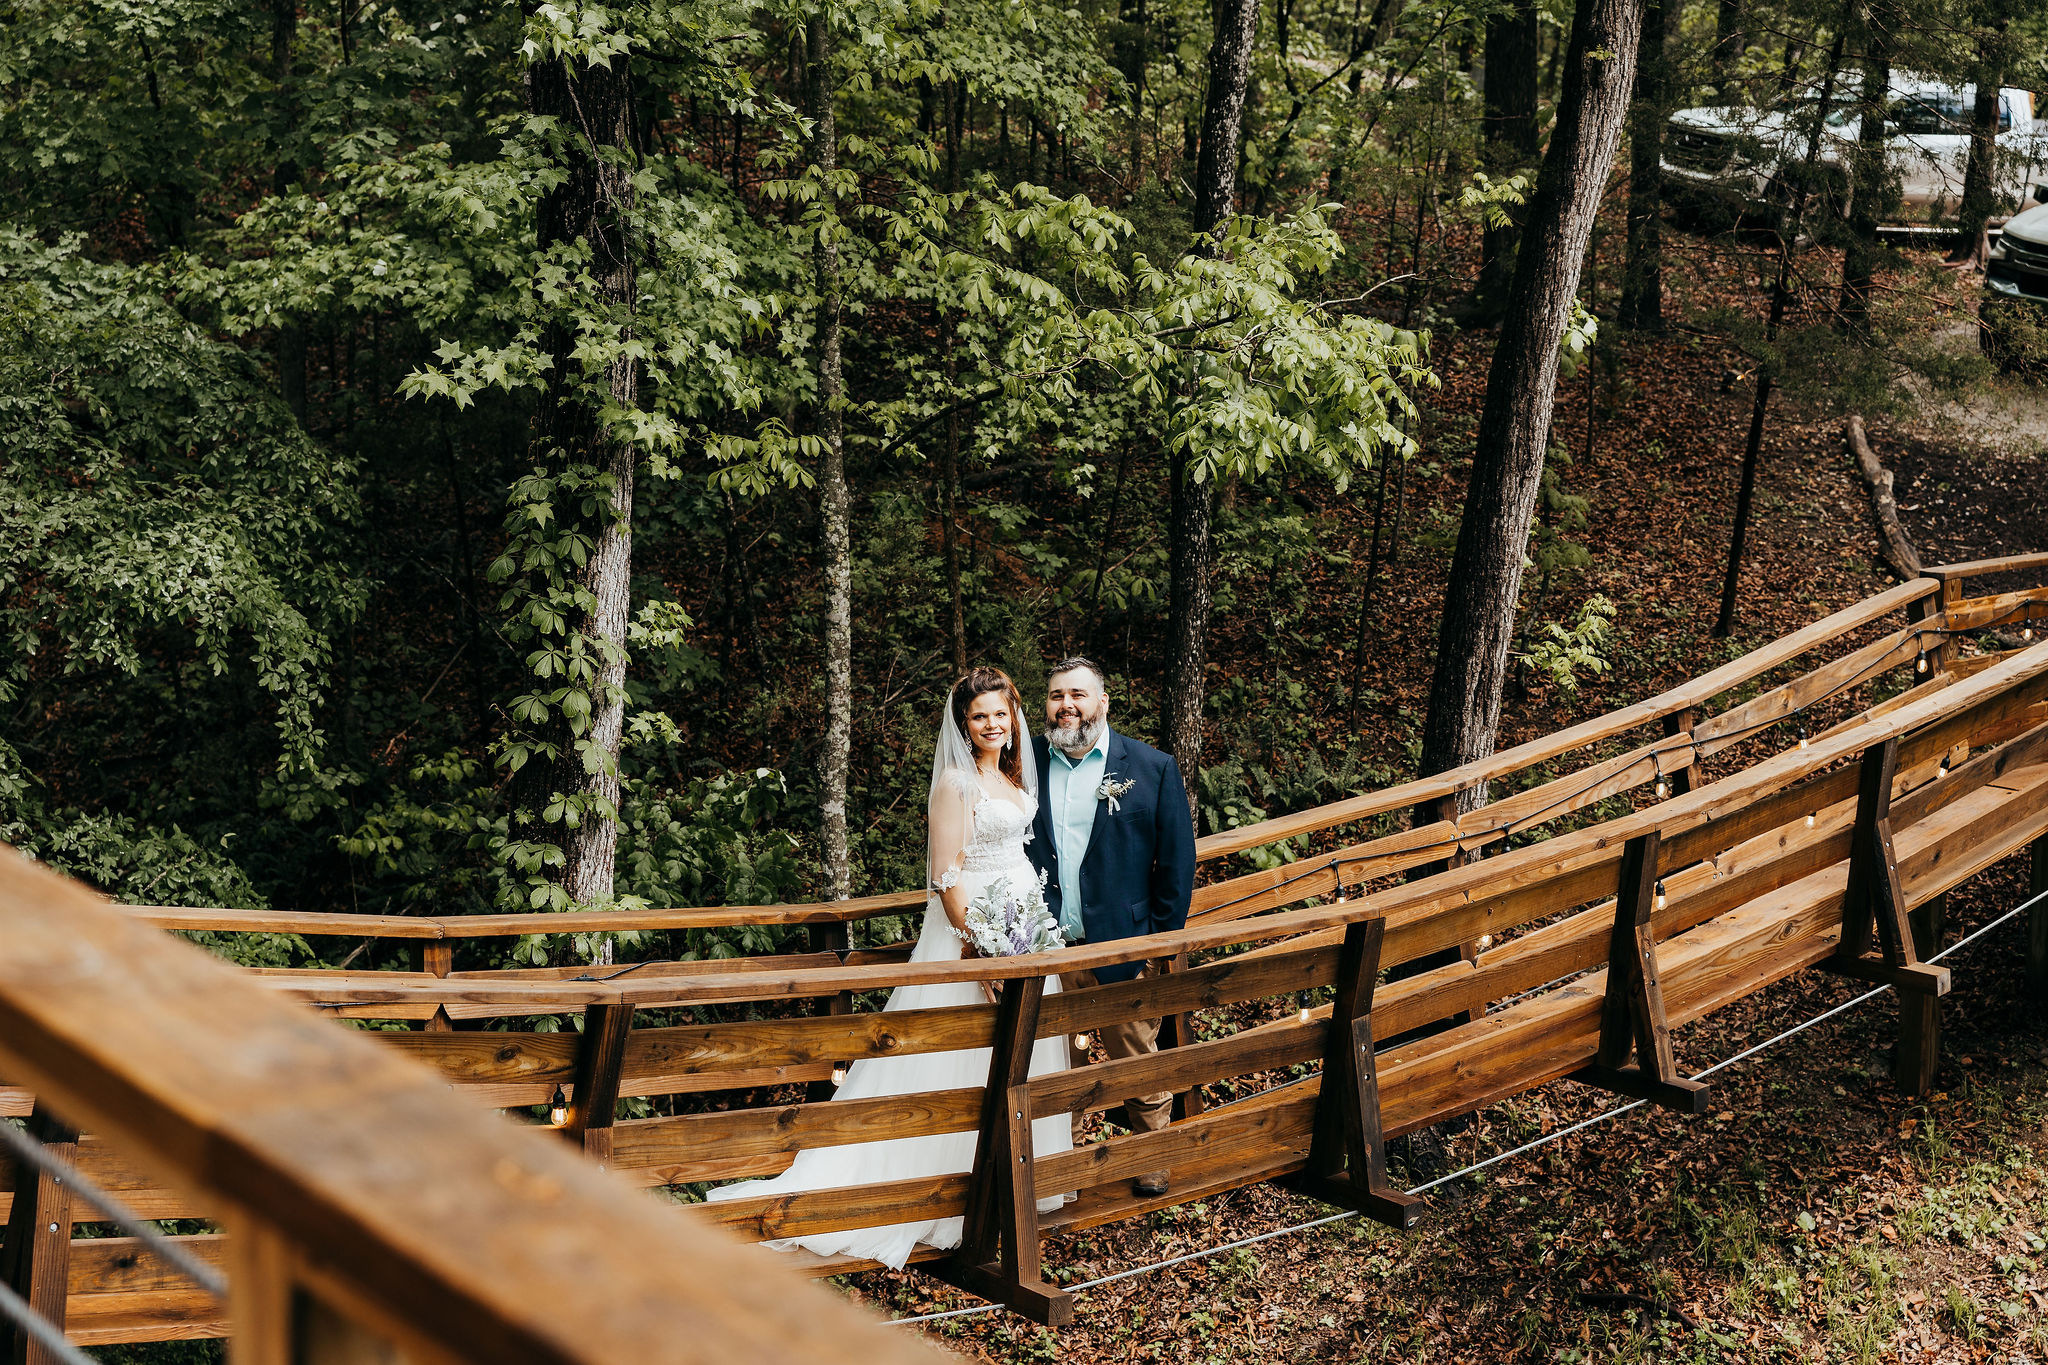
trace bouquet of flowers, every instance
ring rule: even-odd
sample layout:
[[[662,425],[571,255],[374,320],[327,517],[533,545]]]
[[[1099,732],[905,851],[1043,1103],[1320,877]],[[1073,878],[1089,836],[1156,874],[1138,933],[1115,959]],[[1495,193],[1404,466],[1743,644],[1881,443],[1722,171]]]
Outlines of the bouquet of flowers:
[[[962,936],[986,958],[1049,951],[1067,946],[1057,920],[1050,913],[1043,895],[1044,873],[1035,884],[1028,883],[1022,891],[1013,890],[1007,877],[998,878],[968,903],[965,913],[966,932]]]

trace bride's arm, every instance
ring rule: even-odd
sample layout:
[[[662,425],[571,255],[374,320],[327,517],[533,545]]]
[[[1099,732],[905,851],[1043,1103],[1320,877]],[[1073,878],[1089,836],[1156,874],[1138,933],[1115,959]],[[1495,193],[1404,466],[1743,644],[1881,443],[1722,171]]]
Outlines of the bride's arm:
[[[929,814],[929,861],[931,886],[939,897],[943,911],[955,929],[964,931],[968,894],[960,879],[966,847],[971,833],[972,801],[961,791],[934,792]],[[971,942],[963,942],[963,953],[973,956],[974,950]]]

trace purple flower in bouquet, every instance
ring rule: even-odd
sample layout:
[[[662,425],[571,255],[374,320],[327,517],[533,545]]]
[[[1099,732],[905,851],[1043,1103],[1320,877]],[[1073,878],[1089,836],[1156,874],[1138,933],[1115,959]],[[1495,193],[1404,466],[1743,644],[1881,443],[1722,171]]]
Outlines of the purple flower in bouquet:
[[[1066,946],[1064,938],[1043,897],[1043,872],[1035,883],[1028,883],[1021,892],[1013,889],[1007,877],[998,878],[969,902],[964,915],[968,938],[983,956],[1000,957],[1047,951]]]

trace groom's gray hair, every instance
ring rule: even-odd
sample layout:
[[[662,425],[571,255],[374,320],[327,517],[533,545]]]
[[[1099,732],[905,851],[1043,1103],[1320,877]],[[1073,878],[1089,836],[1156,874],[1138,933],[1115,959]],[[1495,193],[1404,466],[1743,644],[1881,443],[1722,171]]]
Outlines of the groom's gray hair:
[[[1061,660],[1052,666],[1048,674],[1048,678],[1070,671],[1086,669],[1095,676],[1099,686],[1106,690],[1106,676],[1102,668],[1092,660],[1084,656],[1075,655]]]

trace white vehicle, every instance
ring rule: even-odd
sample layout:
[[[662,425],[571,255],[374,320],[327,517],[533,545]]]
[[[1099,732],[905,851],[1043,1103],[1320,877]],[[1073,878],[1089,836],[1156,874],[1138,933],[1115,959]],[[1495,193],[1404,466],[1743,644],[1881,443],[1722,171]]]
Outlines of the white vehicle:
[[[1662,163],[1667,195],[1698,205],[1711,204],[1737,216],[1774,217],[1790,199],[1789,183],[1804,165],[1817,90],[1770,108],[1691,108],[1674,113],[1667,127]],[[1969,153],[1974,86],[1947,86],[1906,75],[1894,75],[1886,124],[1886,159],[1901,188],[1900,221],[1930,224],[1953,218],[1959,206]],[[2037,122],[2031,92],[2007,87],[2000,93],[1994,186],[2001,212],[2011,212],[2029,201],[2039,183],[2048,179],[2048,119]],[[1846,73],[1832,95],[1816,160],[1816,179],[1831,212],[1846,209],[1851,159],[1861,126],[1858,73]]]
[[[1986,266],[1986,289],[1993,295],[2048,304],[2048,205],[2037,205],[2009,218],[1991,251]]]
[[[1980,341],[1986,354],[2008,367],[2038,369],[2048,354],[2044,354],[2044,324],[2048,324],[2048,205],[2037,205],[2010,218],[1992,247],[1985,268],[1985,294],[1980,309]]]

